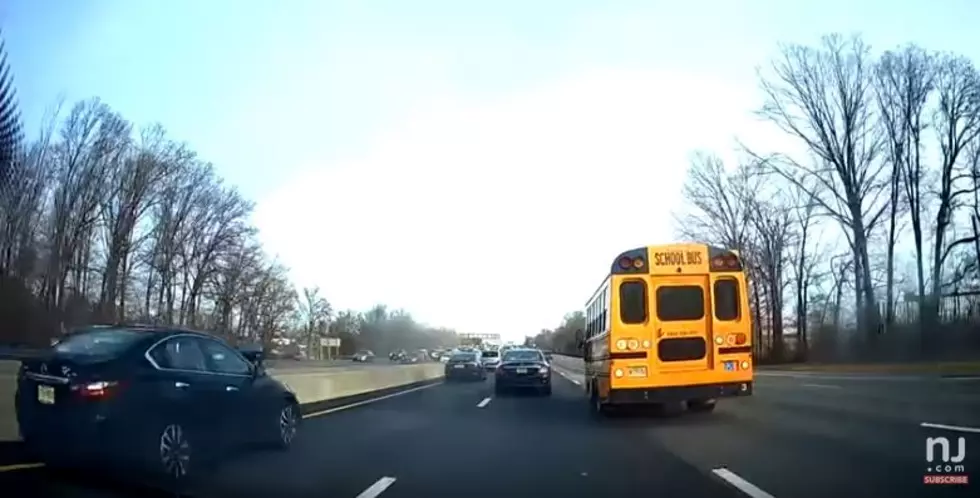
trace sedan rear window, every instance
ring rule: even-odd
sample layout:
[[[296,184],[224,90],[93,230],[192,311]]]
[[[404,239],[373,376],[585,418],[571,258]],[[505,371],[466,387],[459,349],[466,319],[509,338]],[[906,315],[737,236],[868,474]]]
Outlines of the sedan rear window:
[[[469,353],[465,353],[461,354],[455,354],[450,357],[450,361],[459,362],[475,361],[477,355]]]
[[[538,362],[544,360],[543,356],[537,351],[530,350],[532,351],[509,351],[503,356],[503,361],[507,362],[520,361],[533,361]]]
[[[65,337],[52,348],[58,353],[80,356],[105,356],[112,357],[119,356],[140,340],[145,337],[145,332],[123,329],[97,329],[71,334]]]

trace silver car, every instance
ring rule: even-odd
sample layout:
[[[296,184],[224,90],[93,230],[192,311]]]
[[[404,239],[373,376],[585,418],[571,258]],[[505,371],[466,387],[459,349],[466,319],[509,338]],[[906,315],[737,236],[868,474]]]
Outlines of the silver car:
[[[481,362],[485,370],[492,371],[496,369],[500,362],[500,355],[498,351],[494,350],[484,350],[481,357]]]

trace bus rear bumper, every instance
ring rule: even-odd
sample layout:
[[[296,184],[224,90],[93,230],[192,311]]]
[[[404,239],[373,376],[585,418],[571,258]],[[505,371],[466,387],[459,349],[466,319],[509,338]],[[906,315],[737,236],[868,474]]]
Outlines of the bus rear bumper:
[[[753,391],[753,381],[683,386],[676,386],[649,388],[623,388],[610,390],[608,402],[612,404],[647,404],[694,400],[713,399],[731,397],[750,396]]]

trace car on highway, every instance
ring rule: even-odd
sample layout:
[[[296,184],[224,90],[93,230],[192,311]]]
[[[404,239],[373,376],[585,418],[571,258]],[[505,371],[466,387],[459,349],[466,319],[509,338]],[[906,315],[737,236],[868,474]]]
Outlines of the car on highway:
[[[375,356],[373,352],[369,350],[359,350],[352,358],[352,362],[374,362]]]
[[[416,351],[418,352],[406,353],[400,358],[399,362],[403,364],[414,364],[421,363],[427,361],[427,354],[422,351]]]
[[[535,390],[542,395],[550,396],[552,392],[552,374],[550,365],[544,353],[537,349],[523,348],[514,348],[507,351],[503,354],[499,365],[495,370],[494,381],[494,390],[496,394],[502,394],[515,389]]]
[[[473,351],[458,351],[449,356],[445,366],[445,377],[447,381],[460,380],[486,380],[488,376],[486,371],[481,362],[481,353],[475,350]]]
[[[292,446],[302,419],[298,399],[290,389],[266,373],[256,352],[242,353],[221,339],[201,332],[169,328],[117,326],[92,329],[67,336],[37,358],[24,360],[18,372],[14,405],[22,439],[29,452],[48,464],[152,475],[175,483],[201,473],[224,458],[257,443],[282,449]]]
[[[489,371],[494,371],[500,363],[500,355],[498,351],[494,350],[487,350],[482,352],[481,357],[481,362],[484,368]]]

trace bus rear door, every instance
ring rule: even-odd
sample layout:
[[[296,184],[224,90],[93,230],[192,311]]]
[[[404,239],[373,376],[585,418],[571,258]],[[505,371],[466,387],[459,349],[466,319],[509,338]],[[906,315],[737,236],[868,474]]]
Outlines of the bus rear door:
[[[652,318],[654,330],[655,369],[663,372],[678,371],[710,370],[712,364],[711,359],[712,330],[709,294],[709,275],[687,274],[685,275],[655,275],[651,277],[650,309],[654,311]]]

